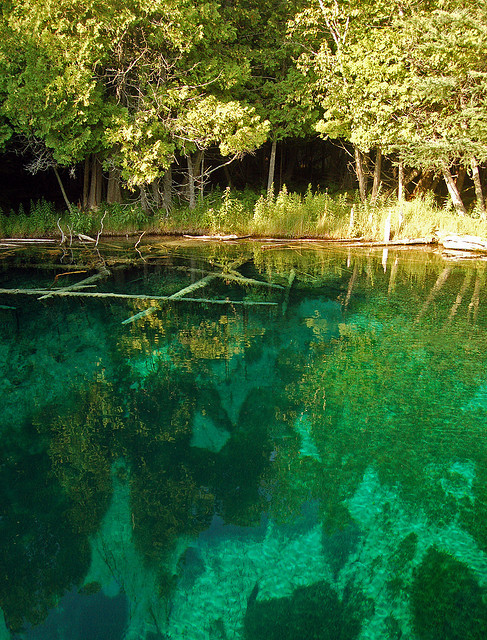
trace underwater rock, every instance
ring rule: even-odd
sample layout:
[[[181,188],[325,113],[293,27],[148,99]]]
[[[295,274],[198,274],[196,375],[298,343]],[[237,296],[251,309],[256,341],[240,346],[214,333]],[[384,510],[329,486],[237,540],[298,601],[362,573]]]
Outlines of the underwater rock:
[[[411,589],[411,603],[414,628],[421,640],[484,640],[487,636],[487,615],[486,590],[482,589],[469,568],[450,554],[440,551],[435,547],[430,547],[421,563],[414,573],[414,578]]]
[[[178,565],[178,569],[181,575],[178,586],[181,589],[189,590],[193,588],[194,584],[200,575],[204,572],[205,566],[200,553],[197,547],[189,546],[179,559]]]

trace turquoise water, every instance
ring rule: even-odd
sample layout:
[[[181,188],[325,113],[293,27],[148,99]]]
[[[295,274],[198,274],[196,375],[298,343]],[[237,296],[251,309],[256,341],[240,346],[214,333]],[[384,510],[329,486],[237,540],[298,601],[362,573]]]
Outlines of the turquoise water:
[[[487,383],[485,263],[479,260],[452,260],[431,251],[381,251],[266,245],[202,245],[173,241],[129,248],[117,244],[99,249],[6,249],[0,256],[0,290],[19,288],[23,293],[0,292],[0,638],[61,640],[178,639],[462,640],[487,638]],[[107,294],[41,298],[42,291],[75,285],[96,275],[70,293]],[[163,299],[197,283],[182,299]]]

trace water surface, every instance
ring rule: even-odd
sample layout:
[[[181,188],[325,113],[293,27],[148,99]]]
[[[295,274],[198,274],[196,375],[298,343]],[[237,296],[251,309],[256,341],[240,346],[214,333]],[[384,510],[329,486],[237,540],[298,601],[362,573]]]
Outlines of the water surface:
[[[23,294],[0,293],[0,608],[0,638],[39,639],[290,639],[465,639],[487,637],[487,385],[485,263],[479,260],[456,261],[427,250],[380,251],[254,244],[218,245],[172,242],[134,247],[6,249],[0,255],[0,289],[22,289]],[[96,275],[82,287],[65,291],[107,294],[41,298],[42,292],[79,283]],[[194,284],[182,298],[165,299]]]

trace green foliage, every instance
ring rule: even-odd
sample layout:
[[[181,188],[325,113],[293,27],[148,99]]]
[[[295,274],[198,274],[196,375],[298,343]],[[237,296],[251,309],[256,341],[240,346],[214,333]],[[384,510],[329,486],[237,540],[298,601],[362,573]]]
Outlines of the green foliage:
[[[276,196],[272,195],[261,196],[254,207],[254,214],[251,224],[251,228],[254,233],[261,235],[279,235],[287,237],[295,237],[319,235],[333,235],[337,229],[343,227],[343,220],[350,210],[346,195],[329,196],[328,194],[313,194],[309,187],[304,196],[297,193],[289,193],[285,186]]]
[[[470,569],[451,555],[439,550],[435,547],[430,547],[427,552],[420,566],[416,569],[411,590],[411,600],[414,628],[421,640],[480,640],[487,635],[487,609],[485,589],[481,588]]]
[[[152,182],[162,176],[171,163],[175,147],[154,109],[150,109],[131,114],[127,110],[114,114],[108,123],[104,133],[104,143],[108,148],[112,148],[111,160],[121,169],[121,176],[125,181],[129,189]]]
[[[12,209],[8,215],[0,212],[0,235],[7,237],[37,237],[50,236],[55,232],[58,216],[52,203],[42,199],[38,201],[31,201],[28,214],[21,203],[16,213]]]
[[[203,218],[204,227],[209,229],[211,233],[220,233],[243,230],[247,227],[249,215],[244,203],[231,192],[230,188],[226,188],[223,193],[220,205],[208,208]]]
[[[194,103],[177,118],[174,124],[176,135],[197,145],[200,150],[217,143],[223,156],[234,154],[238,155],[261,146],[266,140],[269,125],[268,121],[261,121],[254,108],[240,104],[234,101],[224,102],[213,96],[207,96]]]

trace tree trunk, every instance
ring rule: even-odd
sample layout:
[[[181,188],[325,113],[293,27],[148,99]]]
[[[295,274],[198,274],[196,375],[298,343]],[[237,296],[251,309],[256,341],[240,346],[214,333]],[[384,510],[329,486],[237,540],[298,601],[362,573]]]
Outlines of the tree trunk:
[[[163,207],[168,215],[172,210],[173,205],[172,200],[172,168],[173,167],[169,166],[164,175],[163,180]]]
[[[456,210],[459,215],[467,215],[467,212],[460,195],[454,180],[449,169],[446,165],[443,165],[442,170],[443,176],[453,203]]]
[[[277,142],[276,140],[272,140],[271,153],[269,165],[268,179],[267,188],[267,194],[269,198],[273,194],[274,190],[275,163],[276,158]]]
[[[457,177],[455,181],[456,186],[459,193],[461,194],[461,193],[463,189],[464,181],[467,171],[466,167],[462,166],[461,166],[458,171]]]
[[[82,206],[83,210],[87,209],[89,205],[88,200],[89,196],[90,174],[90,156],[85,157],[84,165],[83,188],[82,202]]]
[[[225,164],[223,167],[225,178],[227,183],[227,187],[232,188],[232,180],[231,175],[229,170],[228,165]]]
[[[280,149],[280,153],[279,172],[279,191],[281,191],[284,183],[283,182],[283,176],[284,156],[284,147],[281,143]]]
[[[90,172],[90,187],[88,199],[88,205],[89,209],[96,209],[101,202],[102,194],[102,181],[103,177],[101,164],[98,158],[95,154],[92,153],[90,165],[91,165]]]
[[[97,175],[96,182],[96,197],[97,207],[101,204],[103,197],[103,171],[101,162],[97,156],[95,156],[95,171]]]
[[[200,203],[203,203],[204,197],[204,186],[205,182],[204,169],[204,151],[202,151],[201,154],[201,161],[200,170],[199,172],[200,176],[199,193]]]
[[[432,186],[436,176],[435,172],[429,170],[424,172],[423,172],[417,184],[412,193],[413,198],[420,196],[426,193],[430,189],[434,190]]]
[[[359,186],[359,192],[361,201],[364,202],[366,201],[366,178],[364,170],[363,161],[363,156],[361,152],[358,147],[354,147],[355,164],[355,168]]]
[[[140,201],[141,207],[144,212],[149,212],[149,205],[147,197],[146,189],[145,185],[140,185],[139,189],[140,191]]]
[[[57,169],[56,166],[52,166],[57,180],[61,190],[63,197],[68,209],[68,211],[71,211],[71,204],[68,198],[61,179]]]
[[[188,170],[188,195],[189,207],[191,210],[195,209],[196,205],[195,191],[195,187],[194,168],[193,161],[190,154],[186,155]]]
[[[473,156],[471,160],[472,176],[475,188],[477,204],[482,219],[486,219],[486,211],[485,200],[483,194],[481,181],[480,177],[479,168],[476,158]]]
[[[153,201],[156,208],[157,209],[159,209],[161,205],[161,200],[159,188],[159,179],[155,179],[151,184],[151,188]]]
[[[372,203],[375,204],[378,196],[380,185],[381,172],[382,156],[381,148],[378,146],[376,153],[376,158],[375,163],[373,184],[371,198]]]
[[[404,166],[402,161],[400,161],[398,165],[398,200],[400,204],[403,203],[404,199]]]
[[[120,183],[120,170],[112,166],[109,170],[108,182],[107,191],[107,203],[109,204],[122,202],[122,197]]]

